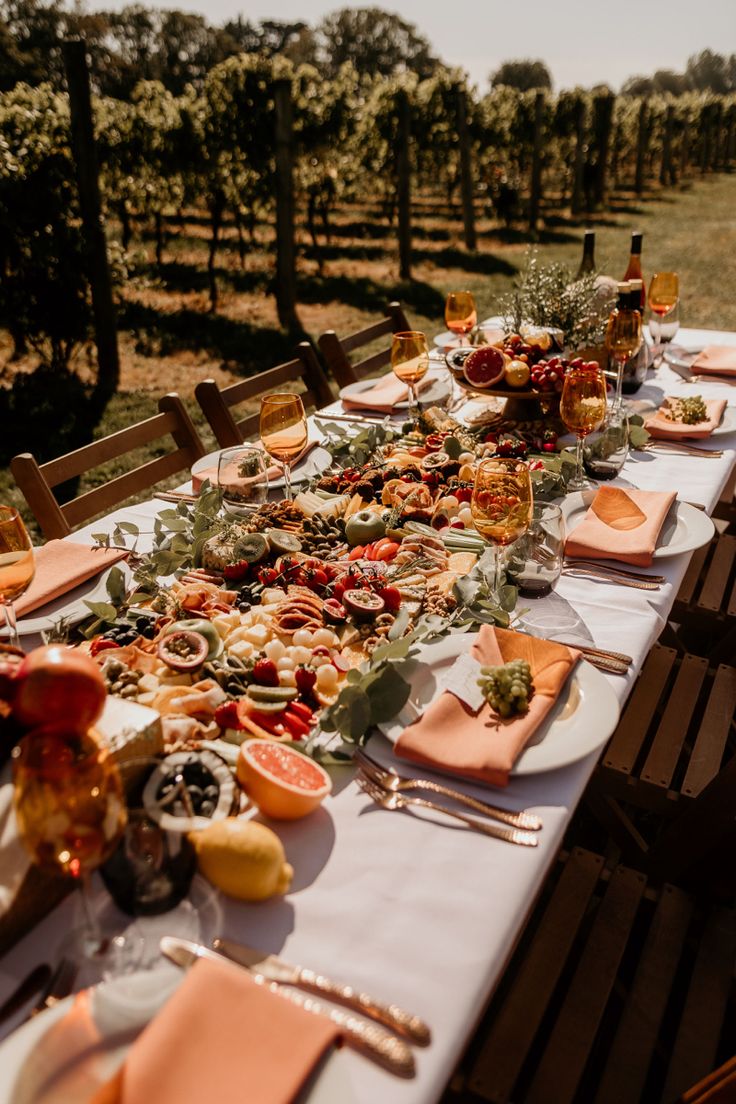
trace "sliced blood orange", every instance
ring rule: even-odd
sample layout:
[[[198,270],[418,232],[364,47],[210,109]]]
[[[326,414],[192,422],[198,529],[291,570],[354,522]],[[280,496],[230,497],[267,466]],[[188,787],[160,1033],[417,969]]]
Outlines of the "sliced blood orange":
[[[489,388],[502,379],[507,359],[503,351],[494,346],[483,346],[473,351],[464,362],[463,371],[466,380],[474,387],[480,389]]]
[[[331,791],[331,779],[324,769],[312,760],[291,748],[270,739],[248,739],[241,746],[237,766],[238,781],[259,810],[268,817],[286,820],[297,819],[313,812]]]

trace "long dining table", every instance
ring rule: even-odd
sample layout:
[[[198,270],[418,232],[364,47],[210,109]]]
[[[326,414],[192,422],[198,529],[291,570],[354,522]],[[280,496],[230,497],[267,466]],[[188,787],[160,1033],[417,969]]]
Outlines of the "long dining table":
[[[352,767],[334,768],[334,791],[318,812],[301,822],[274,824],[296,874],[287,896],[255,905],[241,904],[214,895],[201,913],[203,941],[220,934],[281,955],[409,1009],[427,1021],[433,1033],[430,1046],[416,1050],[417,1076],[400,1080],[354,1053],[342,1049],[337,1056],[341,1097],[317,1084],[309,1100],[396,1104],[428,1104],[439,1099],[509,959],[597,761],[599,750],[559,769],[513,777],[507,788],[493,790],[489,799],[505,808],[534,810],[544,822],[538,849],[515,847],[430,816],[390,813],[378,808],[357,788]],[[627,653],[634,659],[627,676],[605,675],[620,705],[624,704],[647,654],[665,625],[692,554],[686,552],[656,562],[666,581],[658,590],[644,592],[607,582],[563,575],[553,596],[534,602],[536,613],[548,602],[552,617],[574,616],[578,630],[599,647]],[[650,490],[676,489],[679,498],[712,512],[736,464],[736,432],[698,443],[723,453],[710,459],[654,451],[632,452],[621,474],[630,485]],[[71,921],[75,903],[68,898],[0,960],[0,1003],[35,963],[45,960]],[[727,398],[731,410],[736,404],[736,385],[703,378],[691,384],[663,364],[634,397],[659,402],[664,394]],[[117,511],[67,539],[81,541],[123,519],[139,526],[141,549],[163,504],[154,500]],[[682,330],[677,343],[694,347],[714,343],[736,345],[736,333]],[[386,763],[392,760],[391,746],[379,735],[369,745]],[[488,789],[454,782],[488,799]],[[339,404],[320,412],[319,420],[340,409]],[[18,1021],[10,1019],[0,1030],[6,1035]]]

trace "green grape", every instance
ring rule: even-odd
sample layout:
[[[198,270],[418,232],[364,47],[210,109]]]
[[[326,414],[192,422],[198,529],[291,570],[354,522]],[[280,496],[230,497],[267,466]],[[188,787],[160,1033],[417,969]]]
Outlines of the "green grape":
[[[525,660],[515,660],[503,665],[481,667],[481,678],[478,679],[478,683],[491,707],[502,717],[506,718],[513,714],[526,712],[528,708],[528,700],[533,688],[533,684],[530,666]]]

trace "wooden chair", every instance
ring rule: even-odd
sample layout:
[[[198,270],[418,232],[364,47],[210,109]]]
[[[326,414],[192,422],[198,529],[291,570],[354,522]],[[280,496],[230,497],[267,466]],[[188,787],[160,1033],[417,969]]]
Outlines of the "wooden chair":
[[[710,543],[695,551],[676,597],[670,617],[679,626],[675,634],[677,640],[683,647],[708,656],[713,661],[732,660],[736,653],[736,536],[727,532],[716,535]]]
[[[399,302],[392,302],[388,304],[386,316],[382,320],[344,337],[340,339],[333,330],[327,331],[320,336],[318,343],[326,364],[341,388],[376,373],[390,362],[390,345],[356,363],[351,363],[350,354],[387,335],[412,329]]]
[[[674,885],[651,885],[643,873],[620,865],[608,870],[602,856],[576,847],[556,868],[468,1053],[467,1070],[452,1082],[464,1081],[463,1102],[482,1101],[504,1104],[671,1104],[733,1052],[734,960],[736,953],[736,912],[730,907],[696,899]]]
[[[180,397],[174,392],[162,397],[158,404],[159,414],[55,459],[39,465],[31,453],[17,454],[11,461],[12,473],[46,539],[65,537],[76,527],[168,477],[189,468],[205,451],[195,427]],[[173,449],[62,504],[54,496],[52,488],[143,446],[168,437],[173,438]]]
[[[220,448],[236,446],[258,431],[259,412],[249,414],[236,421],[232,413],[232,408],[267,393],[278,389],[287,383],[299,382],[298,391],[307,409],[318,408],[332,401],[333,397],[329,385],[310,343],[305,341],[299,344],[296,358],[259,374],[221,389],[213,379],[202,380],[195,388],[195,395],[214,433]]]
[[[585,795],[586,803],[620,848],[624,860],[663,880],[694,884],[719,877],[722,892],[736,892],[736,871],[729,862],[721,873],[711,870],[708,859],[717,843],[732,835],[734,799],[736,791],[736,730],[733,719],[736,705],[736,668],[723,664],[711,668],[706,658],[689,654],[679,657],[676,650],[656,644],[649,654],[612,737],[592,777]]]

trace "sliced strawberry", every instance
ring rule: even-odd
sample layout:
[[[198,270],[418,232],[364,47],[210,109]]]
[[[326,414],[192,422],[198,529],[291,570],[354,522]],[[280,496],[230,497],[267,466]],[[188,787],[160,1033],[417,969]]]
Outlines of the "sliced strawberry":
[[[215,723],[222,729],[241,729],[244,727],[242,723],[238,707],[239,702],[232,700],[223,703],[216,708],[214,716]]]
[[[267,659],[260,659],[256,661],[253,670],[253,679],[258,685],[274,687],[279,686],[279,677],[278,670],[275,663],[271,660]]]

